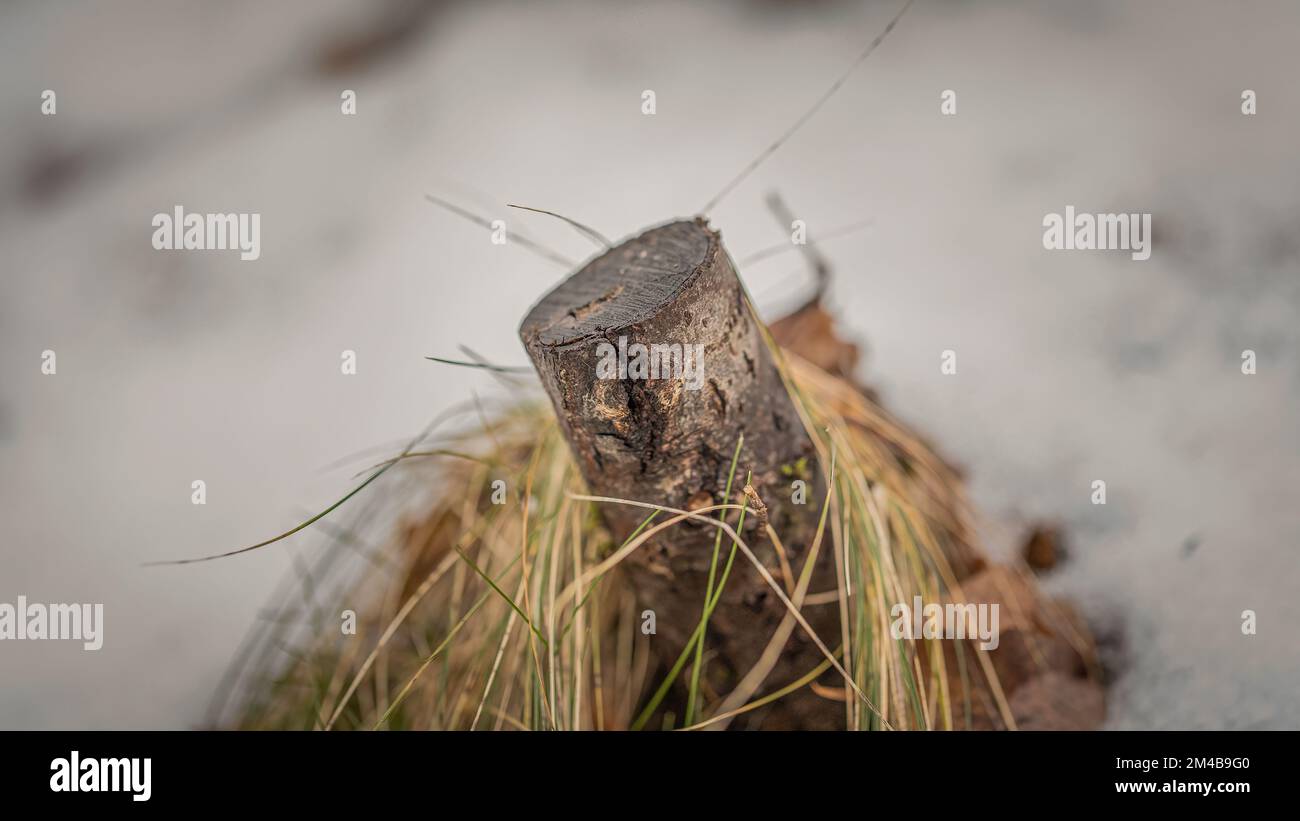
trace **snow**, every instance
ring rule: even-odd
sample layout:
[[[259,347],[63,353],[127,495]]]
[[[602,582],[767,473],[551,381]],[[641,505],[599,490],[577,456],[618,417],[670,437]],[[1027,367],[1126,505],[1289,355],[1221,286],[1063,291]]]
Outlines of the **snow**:
[[[486,3],[440,6],[405,49],[355,75],[314,71],[321,42],[374,22],[394,4],[238,2],[219,14],[202,4],[125,2],[77,12],[51,4],[10,5],[0,12],[0,248],[0,598],[104,603],[104,648],[93,653],[61,641],[0,644],[0,727],[183,727],[198,724],[211,689],[277,578],[322,543],[310,534],[227,561],[145,568],[144,561],[205,555],[261,540],[339,497],[360,465],[322,471],[338,457],[411,435],[440,409],[496,387],[484,374],[429,363],[465,344],[498,363],[523,364],[516,323],[564,270],[426,203],[431,191],[532,233],[575,260],[592,251],[567,225],[503,207],[507,201],[559,211],[617,237],[696,210],[815,99],[893,13],[894,5]],[[1300,252],[1295,51],[1300,12],[1293,4],[1164,3],[920,4],[812,122],[710,215],[737,259],[783,239],[761,198],[777,188],[810,233],[870,217],[872,227],[824,245],[836,269],[831,305],[869,351],[863,373],[890,406],[967,469],[992,549],[1006,553],[1028,520],[1063,521],[1073,552],[1050,586],[1077,600],[1114,651],[1109,725],[1118,728],[1300,728],[1297,558],[1300,547]],[[1049,252],[1041,244],[1043,215],[1065,210],[1151,212],[1156,245],[1145,263],[1122,252]],[[153,251],[150,218],[180,203],[189,211],[261,213],[261,259],[245,262],[235,253]],[[782,255],[743,272],[765,309],[791,305],[803,281],[796,255]],[[32,177],[40,162],[82,157],[61,188]],[[344,88],[357,90],[357,116],[339,114]],[[1257,91],[1259,114],[1240,114],[1242,89]],[[57,91],[58,114],[40,115],[40,92]],[[957,91],[957,115],[938,113],[942,90]],[[343,350],[357,351],[357,375],[339,374]],[[1107,481],[1107,505],[1090,504],[1092,480]],[[957,375],[939,373],[944,349],[958,353]],[[43,350],[57,351],[57,376],[40,373]],[[1258,636],[1240,632],[1245,609],[1258,612]],[[1258,352],[1258,374],[1240,373],[1245,348]],[[190,504],[193,480],[207,482],[207,505]],[[657,114],[641,115],[642,90],[656,91]]]

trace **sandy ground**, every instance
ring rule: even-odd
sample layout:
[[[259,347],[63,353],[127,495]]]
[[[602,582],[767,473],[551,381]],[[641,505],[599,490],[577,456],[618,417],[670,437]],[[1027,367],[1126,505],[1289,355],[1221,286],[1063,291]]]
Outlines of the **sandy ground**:
[[[616,237],[695,210],[814,99],[893,12],[894,4],[479,3],[438,7],[383,59],[339,73],[320,69],[322,48],[374,27],[390,7],[380,3],[120,3],[74,12],[58,3],[13,3],[0,10],[0,465],[0,598],[105,603],[105,648],[90,654],[67,642],[0,644],[0,727],[187,727],[200,721],[213,685],[276,579],[321,544],[311,535],[236,560],[146,569],[141,562],[206,554],[264,539],[342,494],[353,469],[322,470],[340,456],[411,435],[438,410],[471,395],[501,393],[486,376],[425,361],[465,343],[500,363],[525,362],[514,329],[531,302],[566,272],[427,204],[421,195],[436,191],[531,232],[577,260],[591,249],[562,224],[502,208],[513,201],[568,213]],[[993,549],[1007,551],[1027,520],[1056,519],[1068,526],[1073,558],[1050,584],[1081,601],[1120,664],[1108,724],[1120,728],[1299,728],[1300,527],[1300,196],[1297,181],[1299,7],[1288,3],[921,3],[810,126],[710,214],[737,259],[784,237],[761,201],[777,188],[811,232],[870,217],[872,228],[825,243],[838,272],[831,305],[870,349],[863,371],[889,404],[968,470]],[[1041,219],[1072,204],[1083,210],[1152,212],[1156,238],[1153,257],[1043,251]],[[261,212],[262,257],[153,251],[150,218],[179,202],[192,210]],[[789,306],[804,282],[789,254],[742,271],[765,309]],[[341,89],[358,91],[357,116],[339,114]],[[942,90],[957,91],[957,116],[939,115]],[[358,374],[340,375],[340,351],[357,351]],[[1257,91],[1259,114],[1240,114],[1240,92]],[[39,114],[44,88],[57,90],[57,115]],[[958,374],[940,375],[942,350],[957,351]],[[1241,635],[1244,609],[1258,612],[1258,636]],[[1092,480],[1108,482],[1107,505],[1090,504]],[[1244,348],[1258,352],[1258,374],[1239,371]],[[207,505],[190,504],[192,480],[207,482]],[[44,349],[57,351],[57,376],[40,373]],[[640,114],[642,90],[656,90],[657,114]]]

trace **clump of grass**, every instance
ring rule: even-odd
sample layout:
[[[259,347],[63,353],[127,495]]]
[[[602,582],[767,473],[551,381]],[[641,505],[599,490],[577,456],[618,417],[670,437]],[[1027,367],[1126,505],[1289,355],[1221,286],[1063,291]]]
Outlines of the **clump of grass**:
[[[854,386],[778,349],[776,358],[816,447],[828,489],[816,538],[802,567],[790,567],[778,533],[765,523],[762,535],[774,545],[780,566],[759,568],[788,611],[759,660],[730,693],[708,694],[699,686],[709,622],[736,561],[759,563],[742,534],[745,516],[763,503],[747,482],[739,441],[722,503],[692,511],[589,496],[547,404],[525,401],[489,415],[477,401],[478,423],[429,447],[416,444],[382,465],[430,493],[422,511],[383,548],[369,552],[361,572],[337,572],[334,559],[301,576],[301,589],[313,589],[315,620],[288,611],[254,637],[263,649],[242,654],[220,697],[239,691],[237,726],[248,728],[353,729],[564,729],[717,728],[805,687],[843,703],[845,729],[949,729],[969,726],[973,704],[997,711],[1006,726],[1015,726],[991,665],[980,650],[944,649],[937,640],[891,638],[890,606],[919,594],[929,602],[960,592],[959,574],[982,563],[958,479],[929,448]],[[653,538],[667,538],[688,518],[718,528],[707,601],[702,602],[697,628],[673,664],[658,664],[643,633],[636,598],[620,572],[620,562]],[[839,607],[839,647],[821,646],[823,661],[792,682],[770,682],[767,676],[794,630],[807,630],[803,606]],[[635,533],[617,543],[601,523],[600,508],[610,504],[639,504],[647,514]],[[831,591],[809,591],[813,563],[826,551],[833,553],[838,587]],[[343,609],[356,609],[357,634],[344,636],[334,620]],[[322,574],[342,575],[328,606],[319,602]],[[335,531],[336,546],[358,542],[354,531]],[[832,669],[839,676],[836,687],[817,682]],[[285,624],[308,625],[291,639]]]

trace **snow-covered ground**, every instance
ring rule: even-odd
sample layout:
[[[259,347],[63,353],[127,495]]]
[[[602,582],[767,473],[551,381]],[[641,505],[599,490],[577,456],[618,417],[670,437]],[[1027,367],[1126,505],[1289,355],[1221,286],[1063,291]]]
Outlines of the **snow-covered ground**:
[[[436,192],[531,233],[576,259],[591,251],[566,225],[502,207],[510,201],[560,211],[616,237],[697,209],[812,102],[894,12],[895,3],[479,3],[436,6],[381,58],[353,70],[321,55],[410,5],[404,3],[8,3],[0,21],[0,599],[105,603],[105,648],[93,653],[60,641],[0,643],[0,727],[186,727],[199,722],[211,689],[277,577],[321,544],[309,535],[235,559],[178,567],[141,567],[142,562],[220,552],[276,533],[349,488],[351,469],[321,470],[338,457],[412,434],[439,409],[496,386],[482,374],[426,362],[466,344],[500,363],[524,362],[514,329],[532,301],[566,272],[429,204],[422,195]],[[994,549],[1008,550],[1026,520],[1064,521],[1074,550],[1052,587],[1079,600],[1104,634],[1120,637],[1124,664],[1111,694],[1111,727],[1300,727],[1300,499],[1300,89],[1300,8],[1285,2],[920,3],[811,124],[710,214],[737,259],[785,237],[762,203],[777,188],[811,233],[870,217],[871,228],[825,243],[836,272],[832,305],[870,349],[863,371],[892,407],[967,469]],[[1146,263],[1122,253],[1045,252],[1041,220],[1070,204],[1082,210],[1152,212],[1156,247]],[[262,258],[242,263],[234,253],[153,251],[151,218],[180,203],[190,210],[260,212]],[[743,271],[762,305],[777,311],[799,292],[798,258],[785,254]],[[340,114],[341,90],[357,91],[357,115]],[[1241,374],[1241,350],[1257,351],[1258,374]],[[1257,611],[1258,635],[1242,636],[1241,612]],[[340,374],[341,351],[357,352],[357,375]],[[957,115],[939,114],[944,89],[957,92]],[[957,375],[939,373],[944,349],[957,351]],[[1257,92],[1258,114],[1240,113],[1242,90]],[[1107,481],[1107,505],[1090,504],[1094,479]],[[42,90],[57,92],[57,114],[40,114]],[[207,505],[191,505],[193,480],[207,482]],[[44,350],[57,352],[57,375],[41,374]],[[656,114],[641,114],[644,89],[656,91]]]

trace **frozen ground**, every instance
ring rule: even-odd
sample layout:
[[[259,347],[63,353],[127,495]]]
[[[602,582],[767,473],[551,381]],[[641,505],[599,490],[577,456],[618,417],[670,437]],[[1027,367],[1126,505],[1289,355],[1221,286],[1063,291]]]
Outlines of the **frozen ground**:
[[[348,488],[350,470],[320,470],[339,456],[413,433],[437,410],[494,385],[482,375],[426,362],[464,342],[499,362],[524,362],[514,329],[531,302],[565,272],[423,202],[425,191],[442,193],[531,231],[577,259],[590,250],[562,224],[500,208],[507,200],[557,210],[618,236],[696,209],[810,103],[892,13],[895,4],[480,3],[436,7],[408,39],[357,74],[320,71],[322,45],[370,28],[395,4],[263,2],[121,3],[74,11],[57,3],[13,3],[0,10],[0,466],[0,598],[105,603],[106,647],[92,654],[60,642],[0,644],[0,727],[186,727],[198,722],[213,684],[276,578],[320,544],[309,537],[226,562],[142,569],[141,561],[215,553],[277,532]],[[1082,602],[1102,633],[1121,637],[1125,665],[1112,693],[1110,725],[1123,728],[1300,727],[1300,605],[1300,229],[1297,70],[1300,10],[1290,3],[920,3],[811,125],[711,214],[737,259],[783,238],[761,200],[777,187],[811,232],[871,217],[872,228],[825,244],[837,271],[833,305],[870,349],[864,372],[890,405],[968,469],[994,548],[1007,549],[1026,520],[1059,518],[1072,536],[1072,561],[1051,584]],[[192,210],[260,211],[263,257],[254,263],[223,253],[167,254],[150,249],[150,217],[180,202]],[[1157,236],[1153,258],[1043,251],[1041,218],[1070,204],[1089,211],[1151,211]],[[797,294],[796,259],[786,255],[743,272],[763,305],[779,309]],[[339,115],[340,89],[358,91],[358,115]],[[958,92],[957,116],[939,116],[941,90]],[[939,375],[941,350],[958,352],[958,375]],[[1089,504],[1091,480],[1108,482],[1108,505]],[[342,350],[358,352],[358,375],[339,375]],[[57,90],[58,115],[39,115],[44,88]],[[1258,611],[1258,636],[1240,634],[1242,610]],[[1257,116],[1238,112],[1244,88],[1258,92]],[[190,505],[192,480],[207,481],[208,505]],[[58,376],[40,374],[42,350],[57,352]],[[1239,373],[1244,348],[1258,352],[1258,374]],[[657,91],[657,115],[640,114],[642,89]]]

